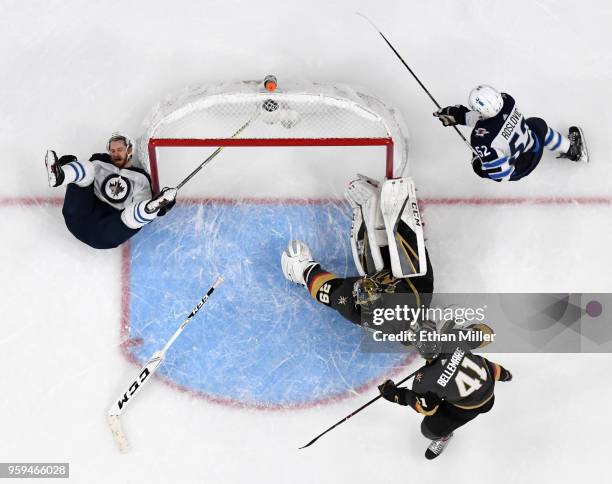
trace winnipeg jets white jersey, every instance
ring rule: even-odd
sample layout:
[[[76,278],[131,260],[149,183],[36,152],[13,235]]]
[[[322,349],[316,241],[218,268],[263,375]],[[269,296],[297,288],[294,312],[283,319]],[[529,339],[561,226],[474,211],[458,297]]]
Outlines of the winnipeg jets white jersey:
[[[523,165],[528,164],[524,157],[517,163],[522,155],[535,154],[541,149],[539,141],[529,127],[522,113],[518,110],[514,99],[506,93],[502,93],[504,103],[501,111],[495,117],[486,119],[479,119],[476,112],[468,112],[466,116],[466,124],[473,126],[470,142],[482,160],[473,160],[480,165],[474,168],[479,175],[498,181],[512,180],[519,179],[523,174]]]
[[[141,168],[132,166],[121,168],[116,167],[108,154],[96,154],[90,157],[95,169],[94,192],[99,199],[117,209],[122,210],[127,206],[135,202],[151,199],[152,195],[151,180],[149,174]]]

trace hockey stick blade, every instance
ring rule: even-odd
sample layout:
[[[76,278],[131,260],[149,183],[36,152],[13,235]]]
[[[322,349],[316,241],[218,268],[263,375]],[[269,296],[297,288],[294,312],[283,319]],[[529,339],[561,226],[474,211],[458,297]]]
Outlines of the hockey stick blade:
[[[131,383],[126,391],[118,397],[108,411],[107,418],[114,439],[119,449],[122,453],[126,453],[129,447],[121,425],[120,416],[128,403],[134,398],[135,394],[139,391],[155,372],[165,359],[166,352],[207,301],[217,287],[223,283],[223,277],[219,276],[213,284],[172,336],[166,343],[162,349],[155,352],[141,369],[138,375]]]
[[[126,454],[129,450],[129,445],[126,437],[123,431],[119,415],[108,415],[108,422],[115,441],[121,453]]]

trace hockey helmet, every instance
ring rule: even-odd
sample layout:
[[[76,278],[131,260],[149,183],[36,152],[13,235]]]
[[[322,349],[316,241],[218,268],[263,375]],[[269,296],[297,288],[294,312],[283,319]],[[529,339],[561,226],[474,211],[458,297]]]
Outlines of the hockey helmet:
[[[429,321],[424,321],[419,324],[416,330],[414,330],[415,337],[414,344],[415,347],[423,358],[430,360],[437,358],[442,350],[442,343],[435,322]]]
[[[470,109],[479,113],[485,119],[493,117],[499,113],[503,106],[503,99],[501,93],[494,88],[488,85],[479,85],[470,92],[468,101]]]

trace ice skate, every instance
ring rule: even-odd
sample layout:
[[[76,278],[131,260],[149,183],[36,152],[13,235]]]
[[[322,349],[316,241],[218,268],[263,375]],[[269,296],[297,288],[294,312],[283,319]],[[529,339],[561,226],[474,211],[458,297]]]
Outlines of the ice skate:
[[[454,434],[452,432],[445,437],[436,440],[432,440],[425,453],[425,457],[429,460],[431,460],[437,457],[442,453]]]

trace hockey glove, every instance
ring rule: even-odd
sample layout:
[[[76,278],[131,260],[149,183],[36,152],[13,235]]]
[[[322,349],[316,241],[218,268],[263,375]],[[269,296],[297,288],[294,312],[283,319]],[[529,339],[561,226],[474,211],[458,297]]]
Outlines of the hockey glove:
[[[176,188],[172,188],[164,187],[161,191],[146,204],[145,209],[146,213],[152,213],[157,212],[157,216],[163,216],[175,205],[177,192]]]
[[[445,107],[432,114],[436,117],[441,121],[444,126],[449,127],[447,126],[466,125],[466,114],[469,110],[464,106],[460,105],[451,106]]]
[[[395,383],[391,380],[387,380],[377,387],[383,397],[383,398],[394,403],[397,403],[401,405],[408,405],[407,394],[410,390],[405,388],[398,388]]]
[[[100,161],[110,163],[112,163],[112,160],[109,154],[105,153],[95,153],[90,157],[89,161]]]
[[[512,380],[513,376],[512,375],[508,370],[500,366],[501,371],[500,374],[499,381],[503,382],[507,382]]]
[[[159,209],[157,213],[157,216],[163,216],[167,214],[176,204],[176,199],[174,199],[165,206]]]

